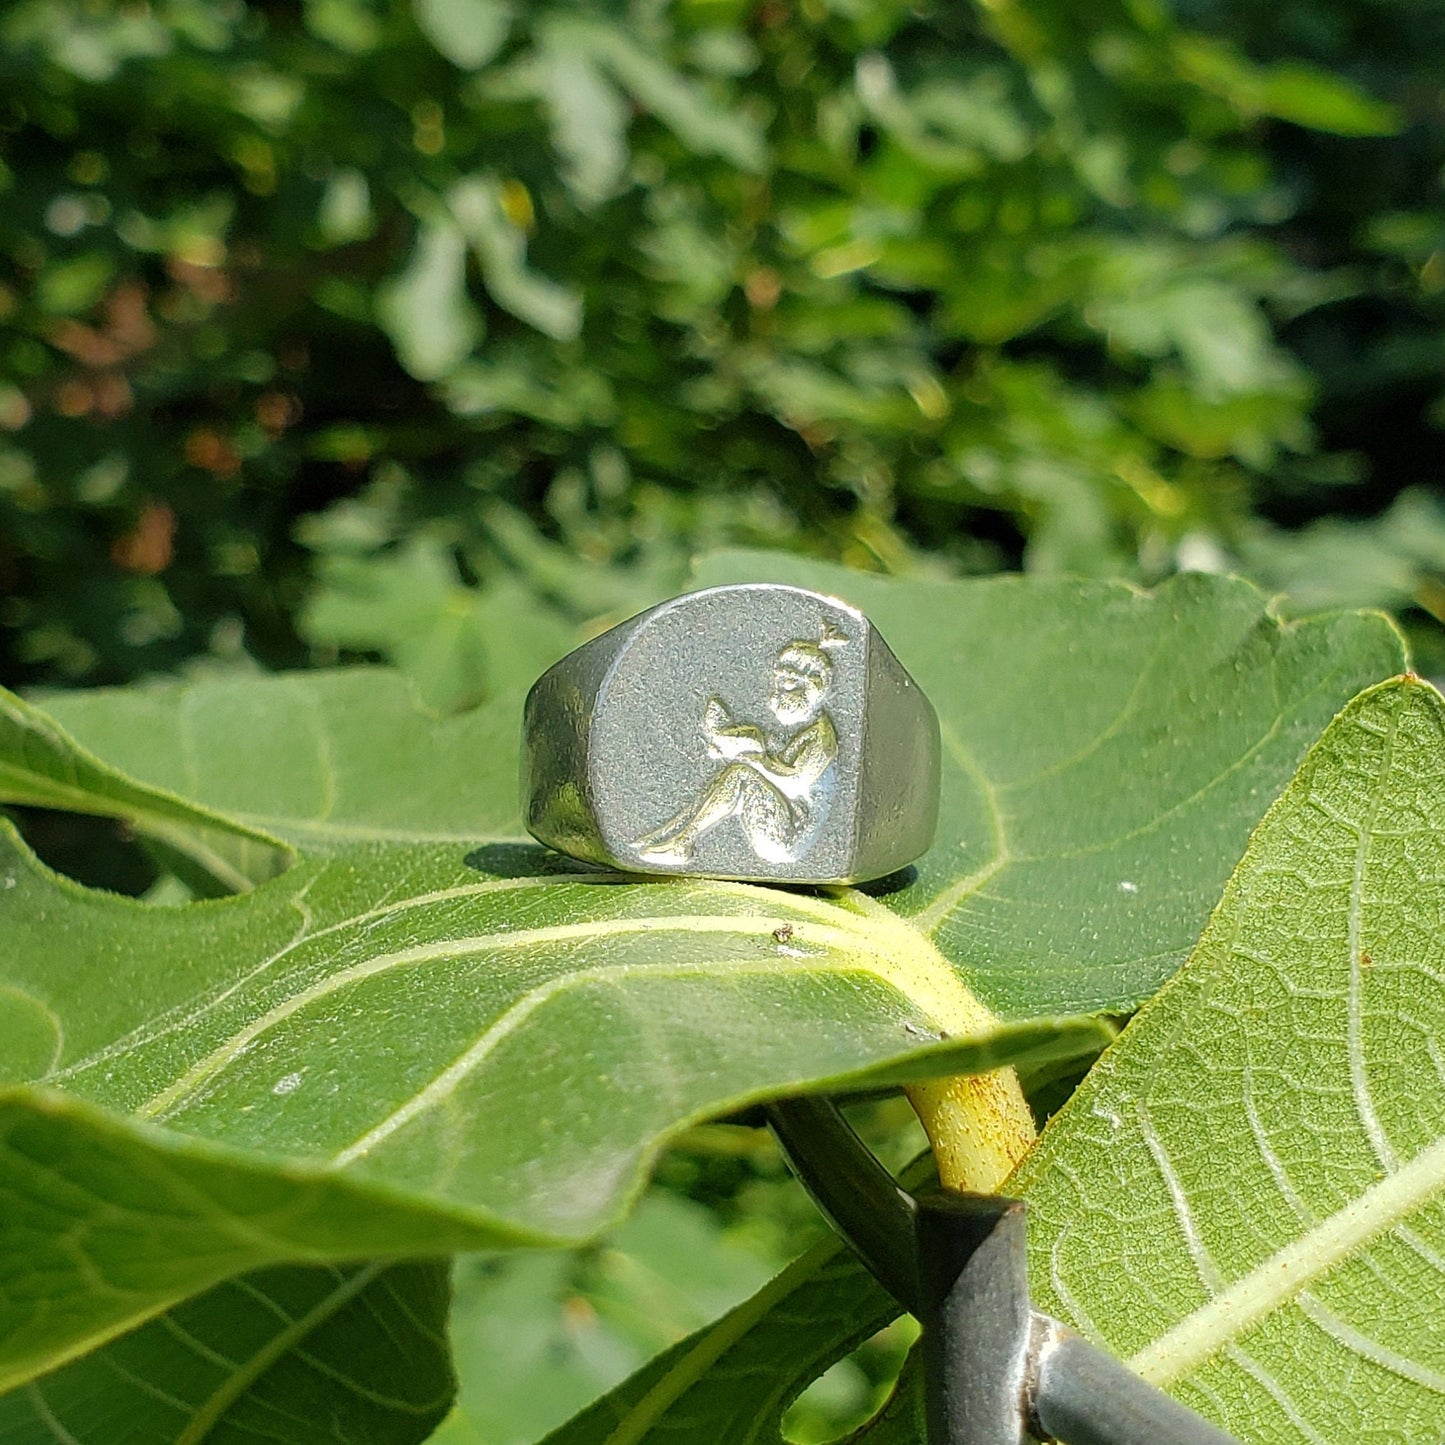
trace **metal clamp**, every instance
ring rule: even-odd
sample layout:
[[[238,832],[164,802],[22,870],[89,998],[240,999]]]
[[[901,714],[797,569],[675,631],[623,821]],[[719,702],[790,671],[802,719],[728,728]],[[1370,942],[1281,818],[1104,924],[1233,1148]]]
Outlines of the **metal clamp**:
[[[866,1148],[830,1100],[804,1097],[771,1104],[766,1112],[790,1163],[823,1212],[882,1285],[921,1323],[929,1445],[1021,1445],[1038,1438],[1074,1445],[1240,1445],[1235,1438],[1150,1384],[1059,1321],[1033,1308],[1028,1291],[1025,1203],[1008,1197],[953,1193],[936,1186],[913,1195],[902,1188]]]

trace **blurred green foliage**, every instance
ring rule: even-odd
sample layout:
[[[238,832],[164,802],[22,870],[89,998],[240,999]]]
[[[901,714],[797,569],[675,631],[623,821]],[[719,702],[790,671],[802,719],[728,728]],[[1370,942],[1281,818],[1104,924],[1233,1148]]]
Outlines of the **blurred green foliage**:
[[[1025,567],[1154,579],[1180,567],[1240,569],[1312,606],[1339,599],[1401,608],[1427,666],[1445,665],[1445,508],[1438,482],[1445,386],[1444,12],[1422,0],[1178,0],[986,0],[963,6],[883,0],[567,0],[523,5],[504,0],[13,0],[0,15],[0,665],[10,682],[117,681],[205,656],[274,666],[378,652],[403,664],[442,707],[515,683],[500,638],[519,626],[565,633],[676,586],[690,551],[723,542],[778,544],[884,569]]]
[[[473,1257],[457,1260],[450,1336],[460,1383],[456,1408],[434,1438],[438,1445],[530,1445],[592,1402],[652,1358],[746,1299],[803,1250],[828,1237],[828,1226],[788,1172],[770,1131],[733,1123],[703,1125],[686,1133],[664,1157],[652,1186],[628,1221],[603,1244],[581,1250]],[[785,1419],[785,1437],[796,1445],[820,1445],[840,1438],[870,1417],[886,1401],[918,1327],[904,1316],[832,1367],[796,1400]],[[903,1096],[853,1106],[850,1120],[882,1160],[898,1171],[926,1147],[926,1139]]]

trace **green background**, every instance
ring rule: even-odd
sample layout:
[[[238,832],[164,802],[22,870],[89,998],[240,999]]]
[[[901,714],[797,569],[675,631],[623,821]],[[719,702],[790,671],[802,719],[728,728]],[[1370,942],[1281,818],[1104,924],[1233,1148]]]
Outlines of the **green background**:
[[[1281,593],[1284,612],[1362,605],[1393,609],[1425,671],[1445,672],[1445,202],[1445,12],[1423,0],[897,3],[892,0],[509,4],[502,0],[148,0],[17,0],[0,14],[0,682],[35,688],[381,659],[400,666],[439,712],[516,694],[545,655],[683,585],[692,554],[722,544],[776,546],[864,569],[927,578],[1014,569],[1157,582],[1180,570],[1238,571]],[[453,1320],[464,1390],[449,1445],[523,1441],[749,1291],[818,1227],[761,1132],[723,1124],[702,1129],[663,1159],[658,1186],[620,1239],[586,1253],[464,1263]],[[136,854],[38,810],[21,815],[27,838],[80,875],[140,892],[157,874]],[[806,1441],[863,1412],[907,1341],[895,1333],[827,1378],[789,1428]],[[916,1139],[891,1103],[864,1121],[896,1162]]]
[[[442,707],[507,687],[497,626],[597,625],[679,585],[688,554],[719,543],[778,545],[889,572],[1060,571],[1155,581],[1178,569],[1235,570],[1288,593],[1291,608],[1382,604],[1403,614],[1427,670],[1445,665],[1445,509],[1440,496],[1445,125],[1439,103],[1445,17],[1421,0],[1335,0],[928,4],[849,0],[509,4],[507,0],[146,0],[17,0],[0,22],[0,668],[10,684],[114,682],[207,659],[272,667],[380,656],[405,666]]]

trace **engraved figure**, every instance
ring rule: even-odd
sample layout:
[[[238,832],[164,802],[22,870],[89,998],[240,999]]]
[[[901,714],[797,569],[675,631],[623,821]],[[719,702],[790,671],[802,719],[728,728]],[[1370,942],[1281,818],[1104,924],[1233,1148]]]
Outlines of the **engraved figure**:
[[[832,680],[832,662],[828,654],[846,643],[846,636],[828,627],[819,641],[794,640],[781,649],[773,665],[773,682],[767,706],[784,730],[773,732],[734,720],[722,700],[715,696],[707,701],[701,725],[709,756],[725,764],[705,786],[696,802],[637,843],[640,856],[654,863],[687,864],[700,837],[735,816],[756,856],[768,862],[791,862],[802,856],[815,840],[831,803],[838,743],[834,722],[822,705]]]

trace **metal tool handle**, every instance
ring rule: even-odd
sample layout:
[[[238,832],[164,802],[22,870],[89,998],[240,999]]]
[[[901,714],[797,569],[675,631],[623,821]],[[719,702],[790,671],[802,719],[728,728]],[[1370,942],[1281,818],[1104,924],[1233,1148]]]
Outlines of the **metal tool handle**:
[[[1075,1445],[1239,1445],[1235,1439],[1181,1403],[1145,1382],[1112,1356],[1047,1316],[1035,1315],[1044,1337],[1036,1346],[1032,1428],[1037,1435]]]
[[[915,1197],[900,1185],[861,1141],[833,1102],[822,1096],[777,1100],[765,1106],[766,1115],[793,1171],[834,1229],[855,1251],[869,1271],[910,1313],[916,1310],[918,1298],[918,1257],[915,1242],[917,1203]]]

